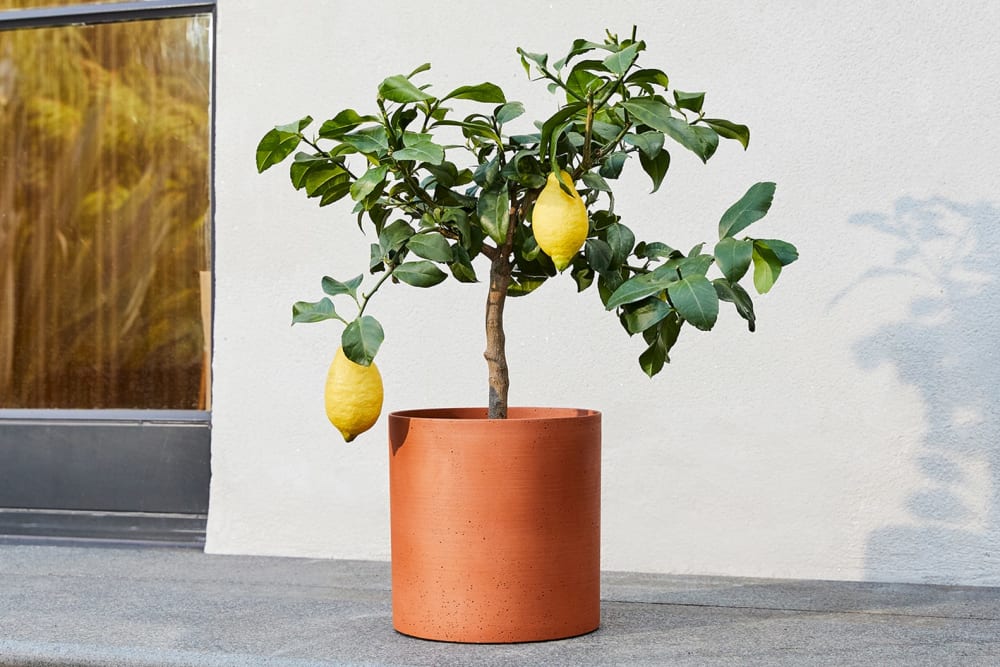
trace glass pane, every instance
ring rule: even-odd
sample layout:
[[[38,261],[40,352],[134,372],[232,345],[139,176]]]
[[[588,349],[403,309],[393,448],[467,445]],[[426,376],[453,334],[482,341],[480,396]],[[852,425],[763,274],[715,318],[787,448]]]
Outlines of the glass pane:
[[[59,408],[208,409],[210,293],[209,198],[211,16],[0,32],[0,408]]]

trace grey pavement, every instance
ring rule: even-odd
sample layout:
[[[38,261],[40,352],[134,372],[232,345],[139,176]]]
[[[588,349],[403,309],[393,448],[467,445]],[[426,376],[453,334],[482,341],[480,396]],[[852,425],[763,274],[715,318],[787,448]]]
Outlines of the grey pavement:
[[[389,565],[381,562],[206,555],[196,550],[0,544],[0,665],[117,665],[133,667],[227,666],[414,665],[1000,665],[1000,588],[988,588],[678,576],[609,572],[602,579],[602,626],[597,632],[569,640],[514,645],[462,645],[418,640],[395,633],[391,626]]]

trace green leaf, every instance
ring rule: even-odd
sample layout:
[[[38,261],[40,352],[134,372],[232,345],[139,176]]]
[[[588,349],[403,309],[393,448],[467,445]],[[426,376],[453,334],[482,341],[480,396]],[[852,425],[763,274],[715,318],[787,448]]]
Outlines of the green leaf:
[[[669,298],[675,309],[682,318],[701,330],[710,330],[714,325],[717,319],[719,310],[719,299],[714,286],[704,275],[695,274],[687,276],[668,287]]]
[[[645,153],[640,151],[639,157],[642,168],[650,177],[653,184],[653,188],[651,192],[656,192],[660,186],[669,168],[671,159],[669,152],[665,150],[661,150],[656,156],[652,158],[648,157]]]
[[[748,148],[750,137],[750,133],[749,128],[745,125],[736,124],[724,119],[713,119],[703,118],[701,121],[708,125],[719,135],[724,138],[736,140],[742,145],[744,149]]]
[[[658,336],[639,357],[639,364],[648,377],[652,377],[661,371],[667,358],[666,349]]]
[[[507,103],[500,107],[495,111],[495,115],[498,125],[502,125],[524,114],[525,108],[521,102],[512,101]]]
[[[765,246],[771,250],[782,266],[786,266],[797,260],[799,256],[795,246],[787,242],[775,239],[758,239],[754,241],[754,246],[761,245]]]
[[[507,295],[513,297],[518,297],[527,295],[537,289],[545,282],[546,278],[541,276],[514,276],[511,281],[507,289]]]
[[[591,70],[594,64],[603,67],[599,61],[583,61],[574,67],[566,81],[567,93],[570,100],[577,99],[575,100],[585,99],[591,94],[597,91],[605,84],[605,80],[592,72]]]
[[[587,239],[585,243],[585,256],[588,266],[598,273],[602,274],[606,272],[611,268],[613,252],[611,246],[603,240],[599,239]]]
[[[408,249],[418,256],[428,260],[439,262],[451,262],[454,258],[451,248],[446,239],[438,233],[420,233],[410,237],[407,243]]]
[[[454,90],[445,96],[442,100],[453,99],[463,99],[486,103],[502,104],[506,102],[505,94],[500,87],[495,84],[489,82],[485,82],[477,85],[472,85],[462,86]]]
[[[378,90],[379,97],[395,102],[402,103],[406,103],[435,100],[434,96],[428,94],[421,90],[406,78],[402,75],[395,75],[387,78],[379,85]]]
[[[619,306],[635,302],[656,294],[668,288],[678,282],[676,275],[671,276],[664,273],[659,274],[655,273],[641,274],[631,278],[620,285],[610,296],[605,305],[607,310],[611,310]]]
[[[598,173],[604,178],[617,179],[621,173],[625,162],[628,156],[626,152],[613,152],[606,157],[602,162]]]
[[[436,166],[444,162],[445,152],[443,147],[431,141],[425,140],[412,140],[412,143],[407,144],[404,136],[404,148],[393,152],[392,156],[396,161],[409,160],[413,160],[419,162],[426,162]]]
[[[387,255],[398,251],[414,233],[413,229],[408,223],[403,220],[397,220],[384,227],[379,236],[379,241],[383,254]]]
[[[765,294],[771,289],[781,273],[782,263],[771,249],[765,244],[754,242],[752,256],[754,268],[753,280],[755,288],[759,294]]]
[[[357,296],[357,289],[361,284],[363,279],[363,275],[359,275],[345,282],[344,283],[326,275],[322,280],[322,288],[325,293],[331,296],[336,296],[346,294],[356,298]]]
[[[625,307],[623,317],[624,325],[629,334],[636,334],[654,326],[674,311],[667,303],[656,297],[649,297],[636,307]]]
[[[637,42],[619,51],[608,56],[603,62],[604,66],[611,72],[619,76],[623,76],[635,61],[639,51],[645,47],[644,42]]]
[[[419,287],[430,287],[440,283],[447,278],[447,274],[430,261],[421,260],[401,263],[393,272],[393,276],[403,282],[412,286]]]
[[[665,89],[669,87],[669,78],[664,72],[658,69],[640,69],[629,75],[625,81],[628,84],[633,84],[642,86],[652,84],[658,85]]]
[[[661,132],[668,132],[667,121],[672,118],[669,107],[662,102],[646,97],[641,98],[634,98],[621,103],[631,116],[640,123]]]
[[[661,242],[654,242],[648,243],[642,242],[636,246],[635,251],[637,257],[653,260],[665,258],[677,257],[682,256],[680,252]]]
[[[275,127],[263,136],[256,149],[256,164],[259,173],[284,160],[297,148],[301,140],[301,130],[308,126],[313,120],[311,116],[306,116],[298,121],[288,124]]]
[[[351,322],[342,333],[341,344],[346,357],[355,363],[364,366],[371,365],[384,339],[384,333],[380,324],[374,317],[366,315]]]
[[[343,142],[356,148],[359,152],[379,156],[384,156],[389,151],[389,146],[388,137],[385,128],[381,126],[364,129],[354,133],[343,136],[342,140]]]
[[[734,304],[738,312],[748,323],[749,332],[755,332],[755,315],[752,300],[745,290],[737,283],[731,283],[724,278],[720,278],[713,281],[713,285],[720,300],[730,302]]]
[[[653,328],[645,330],[643,334],[644,338],[650,345],[639,358],[640,365],[650,378],[662,370],[664,363],[670,363],[669,352],[676,342],[684,321],[673,311]]]
[[[737,282],[745,275],[752,261],[753,242],[747,239],[737,240],[731,237],[725,237],[717,243],[714,250],[714,255],[719,266],[725,277],[732,282]]]
[[[345,109],[337,114],[334,118],[324,122],[319,131],[319,136],[328,139],[337,139],[365,122],[374,122],[378,120],[376,117],[368,115],[360,115],[352,109]]]
[[[448,265],[453,275],[459,282],[468,283],[474,283],[478,281],[475,271],[468,253],[460,244],[453,247],[454,261]]]
[[[663,132],[655,131],[647,131],[640,134],[629,133],[624,136],[624,142],[637,147],[643,155],[649,158],[655,158],[659,154],[663,147],[665,138]]]
[[[550,145],[554,143],[552,138],[554,133],[557,139],[562,130],[567,129],[566,121],[586,108],[586,102],[580,102],[567,105],[563,107],[546,120],[543,124],[539,143],[543,149],[548,150]]]
[[[350,186],[350,192],[352,199],[356,201],[360,201],[368,197],[371,193],[384,186],[384,182],[388,171],[388,167],[384,165],[368,170]]]
[[[292,309],[292,324],[299,323],[313,323],[331,319],[344,321],[335,311],[333,303],[329,298],[325,297],[317,302],[308,302],[300,301],[293,304]]]
[[[632,252],[635,242],[635,237],[633,232],[626,226],[617,222],[607,227],[604,233],[604,237],[612,251],[612,266],[616,268],[621,266]]]
[[[732,237],[753,223],[765,216],[771,205],[776,187],[774,182],[761,182],[754,185],[734,204],[723,214],[719,224],[719,238]]]
[[[719,136],[711,128],[688,124],[685,120],[670,117],[666,122],[666,127],[663,131],[675,141],[693,152],[704,162],[711,158],[718,146]]]
[[[594,190],[605,192],[612,192],[611,188],[604,178],[597,173],[593,172],[585,172],[582,176],[582,180],[587,187]]]
[[[546,67],[548,55],[546,54],[539,54],[528,52],[518,46],[516,50],[521,57],[522,63],[526,73],[530,76],[530,67],[528,63],[529,60],[535,63],[540,69],[544,69]]]
[[[500,246],[504,243],[508,234],[510,204],[508,190],[504,181],[500,180],[495,187],[489,189],[481,193],[477,206],[477,211],[482,229]]]
[[[702,109],[705,92],[697,92],[691,93],[679,91],[675,89],[673,92],[673,96],[678,107],[689,110],[695,113],[699,113]]]

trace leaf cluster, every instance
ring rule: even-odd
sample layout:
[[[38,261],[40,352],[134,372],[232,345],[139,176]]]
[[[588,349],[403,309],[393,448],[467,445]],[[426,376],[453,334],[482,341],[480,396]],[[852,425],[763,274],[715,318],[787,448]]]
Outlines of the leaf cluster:
[[[668,173],[672,150],[679,146],[707,162],[726,138],[748,148],[750,131],[745,125],[705,115],[705,93],[673,90],[666,72],[637,65],[646,44],[633,34],[629,39],[608,33],[602,43],[576,39],[566,55],[550,64],[548,55],[517,50],[526,73],[562,99],[558,110],[527,133],[507,130],[526,110],[491,82],[462,86],[438,97],[418,78],[430,65],[384,79],[378,86],[374,109],[364,113],[345,108],[307,135],[314,122],[310,116],[268,131],[257,146],[257,168],[261,172],[291,157],[290,176],[293,187],[324,206],[350,198],[359,226],[374,233],[368,272],[377,280],[371,290],[362,293],[363,274],[344,282],[323,278],[324,299],[294,304],[293,323],[336,319],[347,323],[342,340],[346,355],[358,364],[370,364],[383,340],[382,327],[365,311],[370,298],[386,281],[430,288],[451,277],[461,282],[478,282],[474,260],[481,255],[508,268],[508,296],[528,295],[558,273],[551,260],[538,246],[531,229],[531,209],[550,172],[568,171],[589,210],[590,235],[568,269],[580,292],[594,286],[606,310],[615,311],[629,335],[642,334],[648,346],[638,360],[650,377],[662,369],[684,323],[708,331],[716,323],[720,301],[731,302],[753,332],[756,320],[751,298],[739,282],[753,266],[753,283],[758,293],[768,292],[784,266],[798,258],[794,246],[776,239],[735,238],[769,211],[775,184],[757,183],[721,217],[718,242],[709,253],[701,243],[686,254],[660,241],[639,241],[616,213],[613,186],[627,164],[637,162],[657,191]],[[348,322],[336,312],[332,299],[342,296],[352,299],[358,314]],[[722,273],[718,278],[707,277],[713,265]]]

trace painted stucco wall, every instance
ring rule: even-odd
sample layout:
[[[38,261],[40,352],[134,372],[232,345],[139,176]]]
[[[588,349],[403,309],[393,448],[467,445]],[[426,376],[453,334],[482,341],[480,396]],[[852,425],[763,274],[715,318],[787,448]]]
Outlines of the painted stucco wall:
[[[220,0],[218,30],[216,276],[213,477],[207,549],[211,552],[386,559],[389,554],[385,422],[347,446],[325,420],[321,397],[325,371],[341,332],[336,324],[289,326],[291,302],[320,297],[320,276],[351,277],[367,266],[369,238],[361,236],[345,201],[323,210],[291,190],[284,167],[257,176],[252,158],[257,141],[268,128],[310,114],[321,120],[346,107],[370,111],[377,81],[429,61],[435,67],[421,78],[441,93],[461,84],[493,80],[540,117],[556,108],[541,84],[528,82],[513,48],[561,54],[575,37],[601,38],[605,26],[626,34],[635,22],[649,45],[641,63],[664,68],[680,90],[707,90],[706,109],[752,127],[750,151],[726,141],[706,167],[677,147],[667,183],[654,196],[637,164],[622,182],[617,211],[640,238],[665,240],[683,248],[711,239],[720,213],[758,179],[778,182],[775,204],[755,233],[795,241],[803,258],[786,270],[773,293],[757,299],[759,330],[751,335],[730,308],[710,335],[686,328],[666,371],[649,381],[637,366],[642,340],[629,338],[590,291],[577,295],[569,277],[548,283],[531,298],[510,302],[507,315],[513,403],[589,407],[604,411],[603,568],[615,570],[1000,585],[1000,357],[1000,176],[999,4],[991,2],[714,3],[648,2],[499,3],[363,2]],[[385,410],[486,402],[482,325],[485,288],[450,282],[429,291],[398,287],[371,304],[388,333],[378,361],[387,385]]]

